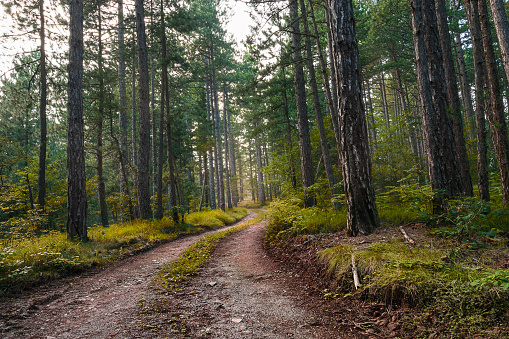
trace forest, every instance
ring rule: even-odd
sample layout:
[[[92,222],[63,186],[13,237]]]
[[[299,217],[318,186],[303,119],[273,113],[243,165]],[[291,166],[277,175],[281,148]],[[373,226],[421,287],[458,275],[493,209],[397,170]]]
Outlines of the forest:
[[[248,0],[252,19],[251,33],[239,44],[224,28],[230,16],[227,0],[29,0],[1,2],[14,27],[0,37],[2,46],[23,42],[31,51],[11,55],[9,70],[0,75],[0,290],[39,283],[122,258],[124,249],[137,250],[185,233],[197,233],[242,219],[253,208],[268,219],[263,239],[268,251],[298,265],[304,246],[315,251],[314,262],[337,292],[324,292],[323,296],[338,298],[349,291],[360,300],[383,302],[391,308],[423,306],[419,319],[431,321],[437,332],[456,337],[503,337],[508,334],[509,280],[509,145],[507,122],[509,115],[509,7],[501,0],[322,0]],[[417,322],[399,324],[392,337],[415,330],[427,338],[433,331]],[[402,238],[402,242],[381,241],[383,231]],[[454,297],[466,304],[458,311],[452,306]],[[332,240],[338,234],[348,240]]]

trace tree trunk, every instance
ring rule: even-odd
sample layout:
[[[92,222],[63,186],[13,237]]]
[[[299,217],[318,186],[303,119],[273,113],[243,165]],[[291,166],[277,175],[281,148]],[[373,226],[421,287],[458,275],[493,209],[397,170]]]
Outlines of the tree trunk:
[[[417,82],[426,141],[429,175],[432,187],[436,191],[433,202],[433,212],[438,214],[443,212],[447,200],[456,196],[461,193],[461,180],[458,171],[457,157],[453,137],[452,124],[446,113],[446,90],[441,49],[438,34],[434,0],[413,0],[411,4],[412,10],[412,23],[417,74]]]
[[[458,94],[459,92],[455,73],[452,49],[450,42],[451,38],[449,33],[449,29],[447,21],[447,12],[445,4],[445,0],[435,0],[435,11],[437,16],[438,28],[440,39],[440,45],[442,50],[443,66],[444,67],[448,101],[449,105],[449,116],[451,117],[454,136],[454,140],[456,149],[463,193],[466,196],[473,196],[473,189],[464,134],[460,100]]]
[[[336,74],[336,66],[334,61],[333,50],[333,40],[332,34],[330,29],[331,25],[331,9],[328,4],[329,0],[325,4],[325,15],[327,27],[327,37],[329,53],[328,54],[330,67],[331,81],[332,101],[333,103],[331,112],[331,116],[333,120],[335,119],[339,121],[338,113],[339,111],[339,103],[337,83]],[[337,139],[338,145],[340,144],[339,125],[338,126],[338,130]],[[341,156],[338,154],[339,158]]]
[[[301,10],[303,18],[303,23],[306,47],[309,75],[309,81],[313,96],[313,105],[315,113],[317,127],[319,132],[321,150],[324,161],[324,165],[331,197],[332,201],[337,193],[335,186],[336,182],[330,156],[325,129],[323,122],[322,109],[320,101],[314,65],[314,61],[311,46],[311,40],[308,26],[307,11],[306,5],[304,0],[300,0]],[[333,204],[335,209],[339,211],[341,205],[337,202]]]
[[[287,139],[289,150],[290,160],[289,158],[290,166],[290,178],[292,185],[294,189],[297,187],[297,183],[295,167],[293,153],[293,149],[292,130],[290,121],[289,116],[289,111],[286,84],[286,74],[284,65],[281,65],[281,68],[283,80],[282,92],[285,121],[287,135]]]
[[[230,171],[232,187],[232,201],[233,207],[237,207],[239,200],[238,182],[236,166],[234,141],[231,129],[231,113],[228,105],[226,113],[226,120],[228,140],[228,145],[229,151],[228,153],[229,157]],[[228,104],[228,101],[225,102]]]
[[[226,85],[224,85],[223,98],[223,104],[224,126],[224,133],[225,155],[225,167],[224,165],[225,170],[226,192],[228,208],[231,209],[233,205],[231,190],[231,180],[229,171],[230,147],[228,140],[228,122],[227,117],[229,108],[228,105],[228,96],[226,88]]]
[[[162,195],[163,196],[163,149],[164,129],[164,124],[165,104],[169,102],[168,91],[168,78],[166,56],[167,51],[165,30],[164,1],[160,0],[161,30],[161,57],[162,61],[161,84],[161,101],[160,108],[159,131],[159,149],[158,156],[154,155],[154,159],[158,158],[160,162],[154,161],[154,166],[158,165],[157,170],[156,183],[157,181],[156,191],[157,199],[156,206],[156,219],[162,219],[164,212]],[[156,144],[155,139],[155,132],[154,135],[154,144]],[[155,127],[155,120],[152,121]],[[154,152],[156,151],[156,147],[154,146]]]
[[[152,218],[152,213],[150,201],[149,169],[150,155],[150,111],[149,106],[150,102],[149,93],[148,61],[145,29],[143,0],[136,0],[135,4],[136,18],[137,41],[139,73],[139,101],[140,127],[139,132],[140,138],[139,143],[138,176],[137,196],[139,213],[139,217],[146,220]]]
[[[67,199],[67,238],[70,240],[76,240],[87,241],[87,207],[84,144],[83,101],[82,91],[83,73],[83,0],[74,0],[70,2],[70,26],[69,49],[68,82],[67,88],[68,100],[67,107],[68,113],[67,122],[68,126],[67,133],[67,140],[68,142],[67,153],[68,186]]]
[[[475,118],[472,101],[470,89],[467,78],[467,74],[463,52],[461,39],[460,34],[456,32],[455,35],[455,50],[457,63],[458,73],[459,80],[463,106],[466,114],[469,130],[468,129],[470,139],[475,139]]]
[[[340,138],[338,122],[337,113],[337,101],[338,100],[334,101],[329,84],[329,78],[327,72],[327,66],[323,55],[323,51],[320,42],[318,28],[315,17],[314,12],[312,1],[308,0],[310,8],[310,13],[313,23],[314,31],[318,53],[318,57],[321,70],[324,90],[329,113],[331,115],[331,119],[335,136],[338,161],[338,165],[340,162],[339,160],[340,156]],[[328,38],[330,34],[328,31]]]
[[[120,180],[119,185],[121,194],[126,194],[128,189],[127,184],[127,165],[128,161],[127,140],[128,129],[127,122],[127,103],[126,80],[126,70],[124,54],[125,53],[124,32],[125,32],[123,14],[123,0],[118,0],[118,54],[119,62],[118,66],[119,84],[119,151],[121,160],[120,163]],[[121,220],[123,221],[123,215],[121,215]]]
[[[491,10],[496,31],[499,42],[501,53],[503,63],[506,75],[509,81],[509,22],[506,14],[506,10],[505,5],[503,0],[490,0]]]
[[[216,134],[216,151],[215,155],[216,159],[216,176],[218,199],[218,206],[221,210],[225,211],[225,203],[224,180],[223,155],[222,139],[221,132],[221,120],[219,116],[218,96],[216,82],[214,72],[213,75],[213,83],[214,103],[214,107]]]
[[[383,71],[382,69],[379,75],[379,81],[380,91],[382,102],[382,106],[383,116],[387,126],[388,128],[390,125],[390,118],[388,109],[388,105],[386,92],[385,81],[385,76]],[[379,66],[383,66],[382,64]]]
[[[371,135],[372,139],[371,141],[373,144],[373,150],[376,151],[377,145],[377,137],[376,124],[374,118],[374,111],[371,96],[371,91],[370,84],[369,80],[366,80],[367,91],[368,97],[369,110],[371,114],[369,114],[369,118],[371,123]]]
[[[171,118],[167,115],[167,152],[169,172],[170,182],[169,181],[170,200],[172,213],[172,217],[175,222],[179,222],[179,218],[177,206],[177,191],[175,175],[175,171],[173,150],[171,136]],[[167,107],[167,113],[169,110]]]
[[[137,129],[137,124],[136,101],[136,52],[133,47],[132,64],[132,80],[131,103],[132,108],[131,113],[131,137],[132,155],[131,162],[133,170],[133,189],[138,187],[138,171],[137,166],[138,162]],[[137,206],[134,211],[135,218],[139,218],[139,210]],[[137,44],[133,40],[133,45]],[[134,40],[134,34],[133,37]]]
[[[214,179],[214,163],[213,150],[213,146],[210,146],[210,149],[208,151],[209,176],[209,192],[210,208],[215,210],[216,206],[215,186]],[[211,123],[209,126],[213,125],[213,118],[212,97],[210,92],[211,90],[211,78],[209,75],[206,82],[206,90],[207,112],[207,121]],[[210,131],[207,128],[208,134],[210,134]],[[205,62],[208,64],[208,61]]]
[[[212,90],[214,98],[214,103],[213,108],[215,123],[216,144],[217,162],[217,167],[218,199],[219,208],[225,212],[225,203],[224,184],[223,161],[223,150],[222,145],[221,126],[221,122],[219,110],[218,93],[216,78],[216,73],[214,63],[214,47],[212,44],[211,49],[211,61],[213,66],[212,73]]]
[[[243,178],[243,172],[242,159],[241,155],[242,153],[240,149],[239,154],[238,161],[238,165],[235,167],[238,168],[239,186],[239,201],[243,201],[244,199],[244,182],[242,178]]]
[[[367,126],[362,97],[360,68],[352,0],[330,0],[331,17],[330,28],[333,38],[333,53],[335,65],[335,76],[338,86],[339,108],[339,122],[341,141],[341,161],[347,212],[347,231],[349,235],[355,236],[359,233],[364,234],[370,234],[379,224],[379,220],[371,174],[371,161],[369,153]]]
[[[46,112],[47,100],[47,75],[46,64],[45,41],[45,28],[44,5],[44,0],[40,0],[39,6],[40,24],[40,29],[39,33],[40,39],[40,105],[39,109],[40,129],[39,165],[38,182],[38,198],[37,202],[41,210],[45,212],[46,180],[46,161],[47,139],[47,116]]]
[[[477,5],[473,5],[473,1],[465,0],[465,8],[471,33],[474,62],[475,81],[476,121],[477,147],[477,161],[478,183],[479,196],[481,200],[490,201],[489,180],[487,165],[487,135],[485,117],[485,113],[487,110],[487,100],[485,97],[487,91],[484,87],[487,82],[485,77],[486,71],[486,66],[484,60],[484,53],[482,43],[482,36]]]
[[[416,135],[414,128],[412,126],[412,122],[409,116],[409,112],[408,105],[407,101],[405,100],[404,91],[403,85],[401,77],[401,73],[398,66],[395,69],[396,77],[398,88],[399,95],[401,99],[402,108],[405,113],[405,120],[408,127],[409,139],[410,145],[413,153],[416,156],[420,155],[418,153]],[[393,53],[393,59],[397,64],[398,60],[397,57]]]
[[[496,155],[501,177],[501,184],[502,196],[504,204],[509,204],[509,144],[507,132],[507,127],[504,113],[504,109],[500,87],[500,81],[498,73],[497,64],[494,52],[490,26],[486,2],[484,1],[471,0],[473,4],[477,3],[478,7],[481,30],[489,87],[489,92],[491,104],[491,109],[487,115],[490,128],[491,136]]]
[[[304,192],[304,206],[309,207],[316,205],[315,195],[308,191],[308,187],[312,186],[314,183],[310,136],[306,100],[304,77],[301,52],[301,37],[299,25],[298,4],[297,0],[290,0],[290,19],[292,23],[292,31],[291,35],[292,41],[292,56],[294,67],[294,80],[298,122],[300,155],[302,175],[302,181]]]
[[[151,154],[152,168],[151,178],[152,186],[152,196],[156,198],[156,208],[154,218],[157,218],[157,183],[158,163],[157,157],[158,157],[156,137],[157,131],[155,105],[155,59],[151,50],[154,46],[154,40],[155,32],[149,30],[150,42],[149,48],[150,58],[150,94],[151,98],[150,102],[151,120],[152,121],[151,128],[151,144],[152,150]],[[154,0],[150,0],[150,28],[154,27],[154,15],[155,11],[154,6]]]
[[[101,7],[99,4],[98,9],[98,37],[99,41],[98,56],[99,84],[98,116],[97,125],[97,142],[96,146],[97,166],[97,177],[98,193],[100,209],[101,222],[102,226],[109,226],[108,215],[108,209],[106,201],[106,193],[103,172],[103,128],[104,112],[105,90],[104,80],[103,57],[102,30],[102,20]]]
[[[262,171],[263,164],[262,163],[262,152],[260,143],[259,139],[261,138],[259,137],[255,140],[256,160],[257,175],[258,195],[258,199],[261,204],[265,204],[266,200],[265,192],[264,175]],[[255,127],[256,130],[258,127],[258,122],[256,122]]]

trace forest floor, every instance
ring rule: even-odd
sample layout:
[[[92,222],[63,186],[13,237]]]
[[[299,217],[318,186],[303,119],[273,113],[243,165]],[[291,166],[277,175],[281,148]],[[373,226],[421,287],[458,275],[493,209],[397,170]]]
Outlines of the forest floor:
[[[259,222],[222,240],[216,248],[210,261],[197,276],[185,283],[182,289],[164,294],[150,288],[150,282],[164,263],[175,260],[180,253],[201,237],[211,232],[179,239],[159,246],[147,252],[135,255],[101,270],[86,273],[76,277],[37,288],[18,296],[0,299],[0,338],[182,338],[186,337],[239,338],[389,338],[398,336],[397,313],[387,313],[384,305],[345,298],[341,299],[327,298],[321,278],[323,274],[317,266],[311,263],[312,252],[302,251],[296,257],[302,265],[285,260],[290,253],[268,253],[263,244],[265,222]],[[251,211],[248,216],[237,224],[246,222],[256,216]]]

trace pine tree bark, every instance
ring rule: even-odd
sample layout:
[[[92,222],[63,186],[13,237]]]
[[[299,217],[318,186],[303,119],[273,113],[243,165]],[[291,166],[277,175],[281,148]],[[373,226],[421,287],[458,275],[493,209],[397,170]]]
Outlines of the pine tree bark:
[[[287,94],[286,81],[286,74],[284,65],[281,65],[281,69],[283,80],[282,93],[283,103],[283,107],[285,120],[286,132],[287,136],[286,136],[288,144],[290,157],[289,161],[290,163],[290,178],[292,185],[294,189],[297,187],[297,183],[295,166],[293,154],[293,147],[292,132],[291,123],[289,117],[289,110]]]
[[[482,38],[484,50],[491,105],[491,109],[487,115],[490,128],[491,136],[497,159],[501,180],[501,186],[502,196],[504,204],[509,204],[509,142],[507,132],[507,127],[504,112],[504,107],[501,94],[500,83],[497,66],[497,63],[494,52],[488,13],[486,1],[471,0],[473,4],[477,3],[479,15]]]
[[[70,25],[68,79],[67,92],[68,96],[67,111],[67,122],[68,126],[67,133],[68,144],[67,151],[68,187],[67,196],[67,220],[66,227],[68,240],[88,241],[87,230],[87,207],[84,144],[83,99],[82,93],[83,73],[83,0],[72,0],[70,3]]]
[[[314,31],[318,53],[318,57],[322,75],[323,85],[326,100],[328,108],[328,111],[331,116],[331,120],[335,136],[338,161],[338,165],[340,162],[339,160],[340,156],[340,139],[338,122],[337,115],[337,100],[335,103],[331,92],[331,88],[329,78],[327,71],[327,66],[323,55],[324,55],[320,42],[318,28],[314,12],[312,1],[308,0],[310,10],[310,14],[312,19]],[[331,35],[328,33],[328,37]]]
[[[98,60],[99,82],[98,114],[97,127],[97,141],[96,145],[97,167],[97,182],[101,222],[102,226],[109,226],[108,215],[108,209],[106,201],[106,194],[103,170],[103,123],[104,117],[105,95],[104,73],[103,60],[102,24],[102,18],[101,7],[99,4],[98,9]]]
[[[179,222],[179,216],[177,206],[177,193],[176,174],[174,163],[174,158],[171,134],[172,136],[171,127],[171,117],[167,115],[167,123],[166,127],[167,131],[167,151],[169,174],[169,185],[170,201],[172,214],[172,218],[175,222]],[[169,113],[169,108],[167,105],[167,113]],[[168,91],[167,94],[168,97]]]
[[[371,161],[369,151],[367,126],[362,97],[361,80],[353,5],[351,0],[330,0],[329,4],[331,12],[330,30],[332,35],[335,70],[335,77],[337,81],[339,102],[338,110],[341,144],[341,161],[347,212],[347,231],[349,235],[355,236],[359,233],[364,234],[370,234],[379,224],[379,220],[371,174]]]
[[[438,28],[443,61],[447,91],[447,95],[449,106],[449,116],[451,117],[454,136],[454,140],[456,149],[463,193],[466,196],[473,196],[473,189],[472,180],[470,174],[470,170],[463,128],[463,120],[461,112],[461,106],[457,81],[454,65],[454,61],[452,53],[451,40],[447,19],[447,12],[445,4],[445,0],[435,0],[435,10],[437,18]]]
[[[168,78],[166,57],[167,49],[166,43],[164,5],[163,0],[161,0],[160,3],[161,46],[161,57],[162,61],[160,105],[159,134],[158,135],[159,151],[157,157],[154,153],[154,159],[158,158],[159,161],[154,161],[154,166],[157,165],[156,186],[156,194],[157,198],[156,203],[156,219],[162,219],[164,212],[162,195],[163,197],[163,158],[164,122],[165,106],[168,101],[169,104],[168,89]],[[154,144],[156,144],[155,137],[156,133],[153,133],[154,137]],[[152,120],[155,127],[155,119]],[[156,151],[156,147],[154,147],[154,152]]]
[[[485,76],[487,72],[484,57],[484,52],[482,42],[482,36],[477,5],[473,5],[473,1],[465,0],[465,9],[468,19],[469,26],[471,34],[474,63],[475,87],[475,95],[476,107],[475,111],[476,119],[477,153],[477,162],[478,184],[479,196],[481,200],[490,201],[489,184],[489,179],[487,165],[487,134],[485,117],[485,113],[488,109],[489,103],[485,96],[488,91],[485,87],[487,81]]]
[[[338,92],[336,74],[336,66],[334,61],[333,50],[333,40],[332,34],[330,28],[331,26],[331,9],[328,3],[330,0],[326,3],[325,12],[326,24],[329,29],[327,29],[327,39],[329,52],[328,55],[330,68],[331,80],[332,103],[333,102],[331,113],[331,118],[334,120],[338,120],[339,104]],[[340,144],[339,129],[339,124],[338,127],[338,132],[337,139],[338,145]]]
[[[217,86],[215,66],[213,66],[212,73],[212,91],[214,98],[214,102],[213,109],[215,124],[216,145],[217,173],[218,195],[218,205],[221,210],[225,211],[224,177],[223,168],[223,152],[221,130],[221,122],[219,110],[218,90]],[[211,45],[211,61],[213,65],[214,65],[214,47],[215,46]]]
[[[133,189],[138,187],[138,157],[137,126],[136,97],[136,51],[133,47],[132,64],[132,70],[131,74],[132,78],[131,105],[131,165],[133,169]],[[139,210],[137,207],[133,210],[135,218],[139,218]],[[133,45],[137,43],[133,40]],[[133,38],[135,38],[133,34]]]
[[[47,72],[45,46],[45,27],[44,4],[44,0],[40,0],[39,4],[40,28],[39,34],[40,40],[40,103],[39,108],[40,130],[39,162],[38,183],[38,198],[37,202],[41,210],[45,212],[46,182],[46,163],[47,141],[47,116],[46,112],[47,102]]]
[[[434,0],[413,0],[411,4],[412,10],[412,23],[417,74],[417,82],[420,100],[421,112],[423,119],[429,174],[432,187],[436,191],[433,201],[433,212],[438,214],[443,212],[447,200],[456,196],[462,192],[461,181],[458,168],[456,151],[453,138],[452,123],[447,115],[446,106],[446,89],[442,55],[439,41]]]
[[[314,60],[311,45],[311,39],[308,24],[306,4],[304,0],[300,0],[301,9],[303,20],[303,24],[305,39],[307,59],[308,63],[309,81],[313,96],[313,104],[320,141],[321,150],[330,193],[332,200],[337,193],[336,186],[335,188],[336,182],[330,156],[329,148],[325,131],[323,120],[322,109],[319,96],[318,87],[316,79],[316,74],[314,64]],[[337,202],[333,204],[335,209],[339,210],[342,206]]]
[[[385,76],[382,68],[382,70],[380,72],[379,77],[379,81],[380,93],[382,101],[382,105],[383,117],[386,123],[387,128],[391,127],[390,126],[390,118],[388,108],[387,96],[386,91],[385,80]],[[382,63],[379,65],[382,67]]]
[[[456,32],[454,35],[455,43],[455,49],[457,69],[463,106],[467,120],[468,124],[468,131],[470,139],[475,139],[475,133],[476,129],[475,124],[475,116],[472,101],[471,93],[469,85],[467,79],[467,74],[462,45],[460,34]]]
[[[125,194],[127,189],[127,166],[128,161],[127,152],[127,105],[126,76],[126,70],[124,52],[125,54],[125,31],[123,13],[123,0],[118,0],[118,57],[119,61],[118,65],[119,87],[119,150],[122,161],[120,161],[120,180],[119,185],[121,194]]]
[[[490,0],[491,10],[501,52],[502,59],[506,75],[509,80],[509,22],[506,14],[506,10],[505,5],[503,0]]]
[[[314,195],[308,191],[308,187],[312,186],[314,183],[310,135],[306,99],[303,66],[303,61],[301,53],[301,36],[299,24],[298,4],[297,0],[289,0],[290,10],[290,17],[292,29],[291,37],[292,43],[292,59],[294,66],[294,80],[297,111],[299,134],[299,142],[302,177],[302,181],[304,193],[304,206],[309,207],[316,205],[316,200]]]
[[[231,190],[231,178],[229,168],[230,152],[230,148],[228,136],[228,126],[229,126],[227,117],[229,108],[228,97],[226,86],[224,84],[223,93],[223,104],[224,134],[225,156],[224,166],[225,170],[225,175],[227,203],[227,206],[230,210],[233,206]]]
[[[140,137],[139,144],[137,190],[137,197],[139,217],[146,220],[152,218],[152,213],[150,201],[149,169],[150,157],[150,114],[149,103],[150,105],[149,91],[148,60],[145,29],[143,0],[136,0],[135,5],[137,38],[139,85],[139,106],[140,124],[139,133]]]
[[[255,140],[256,162],[257,174],[258,196],[258,200],[261,204],[265,204],[266,201],[265,190],[264,175],[262,171],[263,164],[262,163],[262,152],[260,142],[260,137],[259,137]],[[258,127],[258,122],[256,122],[255,127],[256,130]]]
[[[216,199],[215,190],[214,173],[215,173],[214,169],[214,165],[213,146],[211,145],[208,151],[209,177],[209,193],[210,209],[216,209]],[[206,85],[206,90],[207,112],[207,121],[209,122],[209,126],[213,126],[213,108],[211,90],[211,78],[210,73],[207,78]],[[206,60],[206,64],[209,64],[208,60]],[[213,131],[210,132],[213,133]]]
[[[231,125],[231,113],[229,109],[229,104],[227,99],[226,101],[227,107],[226,116],[227,124],[228,146],[229,150],[228,154],[229,158],[230,170],[232,189],[232,201],[233,207],[237,207],[239,200],[238,181],[237,177],[236,160],[235,154],[234,139],[232,134]]]

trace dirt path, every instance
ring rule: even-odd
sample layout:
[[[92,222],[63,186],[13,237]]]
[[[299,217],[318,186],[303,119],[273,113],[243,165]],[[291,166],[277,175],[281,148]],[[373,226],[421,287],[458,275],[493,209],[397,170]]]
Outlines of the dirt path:
[[[211,338],[352,338],[359,337],[347,331],[340,334],[337,327],[316,303],[322,301],[310,298],[312,288],[300,282],[299,272],[294,272],[283,269],[281,264],[275,262],[267,256],[262,246],[264,230],[264,223],[259,223],[225,239],[214,252],[213,258],[204,270],[184,288],[174,294],[166,295],[150,294],[143,302],[140,324],[131,333],[131,337],[150,338],[191,338],[205,336]]]
[[[0,338],[42,338],[46,339],[59,338],[129,338],[130,328],[137,325],[140,298],[145,292],[152,278],[164,263],[175,260],[179,254],[198,239],[212,231],[199,235],[179,239],[157,247],[149,251],[124,260],[99,272],[84,274],[67,284],[59,283],[38,289],[21,298],[0,300]],[[240,222],[245,222],[256,215],[251,213]]]
[[[100,272],[81,276],[70,283],[40,289],[23,298],[0,301],[0,338],[40,338],[44,339],[77,338],[192,338],[205,336],[211,338],[374,338],[365,332],[361,333],[351,326],[346,326],[342,316],[327,305],[306,279],[302,279],[307,273],[293,271],[283,264],[268,257],[262,246],[265,224],[261,222],[222,240],[214,252],[212,259],[199,275],[187,283],[184,288],[167,294],[158,293],[148,287],[152,278],[165,262],[176,259],[181,252],[205,234],[177,240],[160,246],[146,253],[134,256]],[[242,222],[255,217],[253,212]]]

